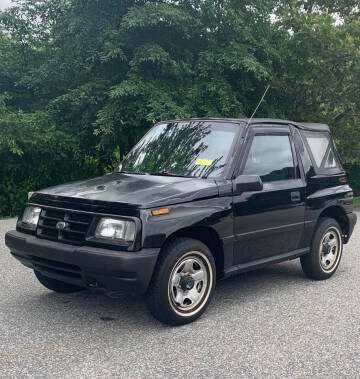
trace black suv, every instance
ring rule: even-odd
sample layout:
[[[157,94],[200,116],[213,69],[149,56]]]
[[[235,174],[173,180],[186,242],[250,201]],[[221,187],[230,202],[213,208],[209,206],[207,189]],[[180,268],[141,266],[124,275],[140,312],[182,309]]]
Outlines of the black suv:
[[[102,288],[106,290],[126,290],[137,293],[143,293],[151,313],[159,320],[174,325],[185,324],[198,318],[207,307],[214,291],[216,279],[223,279],[238,273],[275,263],[300,257],[303,272],[310,278],[320,280],[332,277],[339,264],[344,244],[348,242],[356,222],[356,216],[353,212],[353,195],[335,148],[327,125],[268,119],[212,119],[208,118],[167,121],[156,124],[128,154],[116,172],[102,177],[54,187],[33,193],[18,219],[16,230],[6,233],[6,244],[15,258],[34,271],[37,278],[45,287],[58,292],[68,293],[85,288]]]

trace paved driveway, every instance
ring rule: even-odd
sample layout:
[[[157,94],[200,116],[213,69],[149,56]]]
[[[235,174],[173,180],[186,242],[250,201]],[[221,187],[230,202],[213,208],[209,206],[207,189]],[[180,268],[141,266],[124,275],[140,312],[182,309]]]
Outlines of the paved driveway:
[[[4,232],[14,227],[14,219],[0,222],[0,377],[88,378],[119,377],[237,377],[327,378],[360,377],[360,228],[359,223],[350,244],[346,246],[342,262],[335,276],[328,281],[320,282],[310,281],[303,276],[298,260],[279,264],[218,283],[212,303],[202,318],[193,324],[175,328],[165,326],[152,319],[140,298],[122,294],[104,295],[85,292],[69,295],[62,295],[50,292],[40,285],[31,271],[14,260],[4,246]]]

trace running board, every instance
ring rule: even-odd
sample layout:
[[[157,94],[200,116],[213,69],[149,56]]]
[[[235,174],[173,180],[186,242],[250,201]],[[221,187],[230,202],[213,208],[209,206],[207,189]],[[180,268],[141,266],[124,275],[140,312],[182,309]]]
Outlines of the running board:
[[[295,259],[303,255],[310,253],[310,248],[306,248],[304,249],[300,249],[289,252],[276,255],[271,257],[259,259],[254,261],[249,262],[236,265],[224,270],[224,274],[223,279],[227,278],[236,274],[261,268],[267,266],[271,264],[279,263],[285,261]]]

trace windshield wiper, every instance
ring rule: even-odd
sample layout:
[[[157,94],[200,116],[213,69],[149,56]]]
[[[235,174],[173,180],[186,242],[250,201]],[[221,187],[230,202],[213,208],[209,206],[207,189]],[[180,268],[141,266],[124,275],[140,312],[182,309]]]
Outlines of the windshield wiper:
[[[149,175],[162,176],[181,177],[192,177],[190,176],[183,175],[172,173],[166,170],[161,170],[163,171],[155,172],[150,172]]]

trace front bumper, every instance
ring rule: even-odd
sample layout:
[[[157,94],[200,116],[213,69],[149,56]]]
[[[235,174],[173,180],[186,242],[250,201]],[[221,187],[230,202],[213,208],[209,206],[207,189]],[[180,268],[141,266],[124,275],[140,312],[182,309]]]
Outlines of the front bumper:
[[[347,243],[349,241],[354,229],[355,225],[357,221],[357,217],[356,213],[352,212],[346,215],[348,219],[348,229],[349,229],[347,233],[346,237],[344,241],[344,243]]]
[[[146,292],[159,254],[160,249],[144,249],[137,252],[129,252],[84,246],[78,246],[40,239],[34,236],[16,231],[11,231],[5,234],[5,244],[10,250],[13,256],[26,266],[38,271],[45,276],[82,287],[98,287],[113,291],[124,290],[139,294]]]

